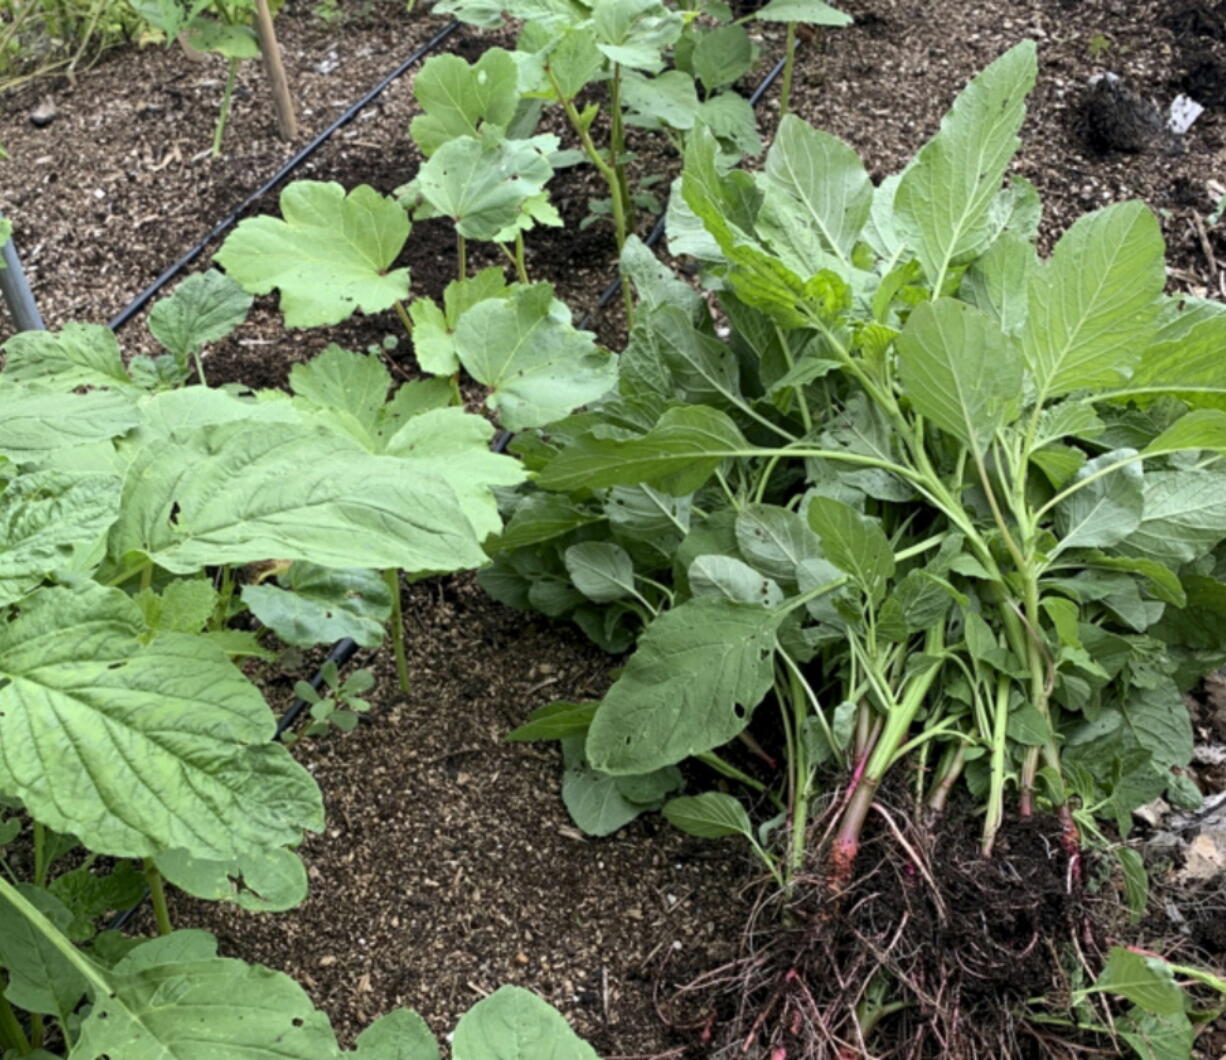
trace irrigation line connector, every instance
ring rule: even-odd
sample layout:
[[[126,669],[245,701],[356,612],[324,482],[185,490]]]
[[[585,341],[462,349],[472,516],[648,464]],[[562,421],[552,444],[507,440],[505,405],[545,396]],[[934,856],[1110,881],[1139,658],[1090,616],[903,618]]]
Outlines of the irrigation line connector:
[[[460,28],[460,21],[453,20],[414,52],[364,96],[352,105],[293,156],[271,177],[243,200],[238,206],[180,258],[167,268],[108,323],[110,330],[116,331],[127,323],[172,280],[196,259],[213,242],[234,226],[254,203],[273,190],[323,145],[337,130],[350,122],[391,84],[445,41]]]

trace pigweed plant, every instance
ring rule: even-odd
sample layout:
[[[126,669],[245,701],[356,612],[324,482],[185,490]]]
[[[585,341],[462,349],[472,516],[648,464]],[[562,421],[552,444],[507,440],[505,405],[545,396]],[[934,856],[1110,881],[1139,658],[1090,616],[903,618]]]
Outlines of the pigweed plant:
[[[621,262],[639,300],[613,392],[587,409],[515,440],[533,483],[503,497],[507,522],[480,581],[500,601],[575,620],[600,646],[633,654],[599,703],[547,705],[515,737],[564,740],[567,804],[582,827],[607,833],[650,807],[697,836],[744,835],[762,861],[812,952],[858,878],[866,821],[880,815],[905,850],[911,874],[932,879],[924,855],[944,808],[955,796],[976,807],[981,855],[993,859],[1007,819],[1050,814],[1059,822],[1060,879],[1079,889],[1085,848],[1109,823],[1126,835],[1132,810],[1156,796],[1195,806],[1200,795],[1186,773],[1193,737],[1181,693],[1226,656],[1222,542],[1226,537],[1226,310],[1215,302],[1164,296],[1164,248],[1156,218],[1139,202],[1111,206],[1078,219],[1044,260],[1034,250],[1041,202],[1026,180],[1006,177],[1037,68],[1032,43],[1011,49],[970,83],[910,165],[875,188],[851,148],[791,115],[783,120],[760,174],[724,168],[718,136],[699,124],[688,137],[680,189],[670,208],[670,250],[697,258],[720,315],[630,238]],[[779,1060],[820,1054],[819,1039],[854,1056],[887,1013],[932,1011],[913,981],[871,972],[848,993],[808,975],[798,956],[778,965],[745,1019],[743,1046]],[[1117,948],[1082,979],[1072,1023],[1116,1031],[1142,1055],[1159,1039],[1191,1048],[1193,1006],[1163,962]],[[684,760],[697,759],[725,778],[720,790],[674,797]],[[976,1026],[954,999],[948,1032],[974,1051]],[[911,789],[917,828],[909,841],[890,810]],[[1105,992],[1133,1003],[1112,1018],[1085,1006]],[[740,783],[770,819],[758,824],[728,786]],[[1138,859],[1121,850],[1134,898],[1144,885]],[[1016,1013],[1041,999],[1013,996],[993,1011]]]

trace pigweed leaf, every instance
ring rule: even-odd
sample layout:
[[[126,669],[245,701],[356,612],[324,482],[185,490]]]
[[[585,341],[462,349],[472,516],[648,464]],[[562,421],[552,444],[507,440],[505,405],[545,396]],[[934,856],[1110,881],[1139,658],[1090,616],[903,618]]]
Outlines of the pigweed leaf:
[[[815,495],[808,505],[808,522],[820,538],[826,558],[837,567],[851,575],[869,597],[877,600],[883,595],[886,583],[894,571],[893,551],[879,523],[838,500]]]
[[[148,319],[148,328],[153,336],[180,361],[184,361],[203,346],[226,337],[247,318],[253,299],[234,279],[214,269],[192,275],[180,284],[171,296],[158,301],[151,310]]]
[[[785,584],[795,581],[798,566],[806,560],[821,558],[822,550],[817,536],[802,516],[790,510],[771,505],[755,504],[747,505],[736,514],[735,529],[737,544],[742,556],[753,568],[769,578]]]
[[[1139,852],[1131,847],[1121,846],[1115,847],[1114,851],[1122,873],[1125,892],[1126,903],[1130,914],[1130,922],[1135,925],[1140,922],[1147,910],[1149,893],[1149,881],[1143,858]]]
[[[0,898],[0,962],[5,968],[8,980],[4,993],[7,1000],[28,1012],[52,1015],[62,1019],[72,1013],[89,986],[83,976],[38,929],[12,905]],[[67,933],[73,920],[72,913],[61,900],[43,888],[30,884],[17,884],[20,893],[60,930]]]
[[[1145,505],[1143,493],[1143,476],[1140,461],[1129,459],[1136,456],[1136,450],[1122,449],[1102,454],[1086,463],[1074,478],[1074,484],[1096,475],[1105,468],[1115,468],[1075,492],[1055,508],[1055,526],[1061,537],[1059,550],[1075,547],[1104,548],[1118,544],[1134,532],[1141,524]]]
[[[1140,526],[1118,546],[1122,552],[1177,568],[1206,554],[1226,536],[1226,474],[1212,469],[1182,471],[1154,471],[1144,476],[1144,515]]]
[[[580,1039],[557,1010],[527,990],[509,985],[505,985],[472,1007],[458,1022],[452,1044],[454,1060],[600,1060],[594,1050]]]
[[[571,819],[581,831],[590,836],[601,837],[611,835],[638,817],[649,807],[629,800],[621,792],[618,782],[626,778],[610,776],[590,768],[582,754],[583,736],[579,735],[564,740],[566,764],[562,784],[562,799]],[[568,749],[572,744],[577,746],[575,750]]]
[[[1142,351],[1140,362],[1127,385],[1126,393],[1143,406],[1163,394],[1170,394],[1191,405],[1226,409],[1226,378],[1221,351],[1226,348],[1226,306],[1219,302],[1200,299],[1187,299],[1181,303],[1169,302],[1162,313],[1154,342]]]
[[[506,735],[505,739],[510,742],[521,742],[543,740],[560,740],[566,737],[585,734],[598,706],[594,703],[574,703],[566,701],[555,701],[534,710],[527,721]]]
[[[561,495],[541,492],[528,494],[515,509],[501,534],[494,538],[486,541],[486,549],[492,553],[511,550],[546,541],[598,520],[601,516]]]
[[[687,577],[691,590],[695,596],[719,596],[734,602],[760,604],[767,607],[776,607],[784,601],[784,595],[780,587],[773,579],[765,577],[752,567],[736,557],[723,555],[701,555],[688,566]]]
[[[403,459],[369,454],[339,435],[316,431],[306,425],[229,423],[188,432],[175,441],[154,443],[135,452],[122,499],[122,515],[111,531],[112,555],[142,552],[163,568],[178,573],[192,573],[204,566],[261,561],[271,556],[291,560],[301,559],[334,568],[398,568],[408,571],[443,571],[483,565],[484,557],[451,488],[442,479],[426,474],[407,475]]]
[[[14,383],[33,383],[43,388],[68,391],[81,387],[132,389],[132,381],[124,367],[121,351],[115,335],[108,326],[68,322],[59,332],[43,331],[22,332],[11,337],[2,345],[5,356],[4,379]]]
[[[1110,949],[1106,966],[1095,981],[1093,989],[1127,998],[1148,1012],[1157,1015],[1172,1015],[1184,1012],[1184,995],[1167,963],[1158,958],[1144,956],[1118,946]]]
[[[663,614],[646,629],[635,652],[599,707],[588,734],[587,754],[594,767],[612,774],[644,773],[722,745],[747,726],[750,713],[771,687],[773,649],[781,615],[758,606],[735,603],[714,597],[697,597]]]
[[[668,370],[672,384],[667,393],[678,392],[683,400],[689,404],[726,409],[745,404],[740,392],[739,367],[734,353],[729,345],[698,330],[683,308],[676,305],[667,305],[659,308],[646,319],[641,341],[652,341],[657,360]]]
[[[335,182],[297,181],[286,187],[279,196],[283,219],[263,216],[242,221],[216,254],[216,261],[250,294],[267,294],[275,288],[281,289],[280,305],[288,327],[309,327],[336,324],[360,310],[367,314],[385,310],[409,295],[409,270],[390,269],[409,235],[410,225],[401,205],[363,184],[348,194]]]
[[[414,1010],[398,1009],[379,1017],[356,1037],[355,1052],[342,1054],[352,1060],[439,1060],[438,1045],[426,1022]]]
[[[748,815],[741,803],[731,795],[718,792],[708,792],[697,796],[684,796],[672,799],[664,805],[662,812],[668,821],[682,831],[700,838],[714,839],[735,835],[741,835],[754,842],[753,828]]]
[[[110,440],[123,435],[141,423],[140,412],[128,397],[115,391],[97,390],[85,393],[53,393],[39,389],[4,385],[0,379],[0,407],[4,408],[0,421],[0,455],[21,462],[36,462],[56,451]]]
[[[1110,206],[1078,219],[1058,242],[1048,263],[1031,275],[1026,323],[1020,332],[1023,352],[1041,402],[1080,389],[1116,386],[1124,382],[1154,335],[1165,275],[1162,235],[1155,217],[1143,203],[1133,201]]]
[[[1024,41],[1003,54],[969,83],[942,120],[939,132],[921,149],[900,180],[893,201],[894,216],[937,293],[950,266],[983,250],[991,234],[990,209],[1007,167],[1019,145],[1018,132],[1025,114],[1025,98],[1036,78],[1036,49],[1033,41]]]
[[[137,638],[145,631],[141,612],[122,591],[94,586],[80,590],[45,589],[26,600],[20,615],[0,627],[0,727],[0,791],[21,798],[33,816],[56,830],[77,835],[92,851],[136,858],[181,846],[201,857],[227,860],[300,841],[304,830],[322,828],[322,805],[315,782],[280,746],[269,742],[274,721],[257,689],[218,651],[197,637],[166,633],[143,647]]]
[[[1021,409],[1022,363],[1017,349],[989,316],[964,302],[944,298],[917,306],[897,340],[900,375],[905,393],[917,411],[982,456],[996,431],[1014,420]]]
[[[460,319],[455,332],[455,347],[465,368],[472,377],[493,390],[486,403],[498,412],[501,425],[512,432],[556,421],[579,406],[597,399],[613,386],[616,376],[615,357],[594,344],[592,333],[575,329],[566,306],[553,297],[553,288],[547,283],[518,288],[511,299],[488,299],[470,308]]]
[[[549,134],[528,140],[511,141],[488,133],[479,138],[464,136],[446,142],[420,167],[415,183],[420,193],[437,213],[452,218],[459,234],[472,239],[493,240],[518,222],[529,201],[542,192],[554,172],[547,156],[557,148],[557,138]]]
[[[631,234],[623,246],[620,261],[620,271],[623,278],[632,282],[642,312],[649,315],[659,308],[670,305],[680,307],[691,322],[699,319],[699,314],[706,311],[701,296],[674,274],[638,236]]]
[[[427,159],[447,141],[464,136],[476,137],[485,124],[504,128],[510,123],[519,101],[517,64],[511,54],[503,48],[488,48],[476,63],[470,64],[457,55],[436,55],[427,60],[413,81],[413,92],[424,112],[412,120],[409,133]]]
[[[1188,450],[1208,450],[1220,453],[1226,452],[1226,411],[1218,409],[1196,409],[1182,416],[1150,443],[1144,451],[1145,455],[1163,455]]]
[[[171,884],[196,897],[212,901],[230,901],[249,911],[284,911],[298,906],[307,897],[308,879],[305,865],[295,853],[282,847],[269,850],[252,851],[231,862],[196,858],[181,849],[163,852],[155,858],[158,869]]]
[[[1028,292],[1033,276],[1040,264],[1032,243],[1012,233],[1004,233],[990,245],[987,251],[973,262],[964,275],[959,292],[960,297],[993,317],[1003,332],[1012,336],[1018,334],[1025,322],[1028,309]]]
[[[1142,1006],[1136,1005],[1128,1012],[1115,1020],[1115,1029],[1121,1039],[1128,1044],[1140,1060],[1184,1060],[1195,1053],[1194,1043],[1197,1036],[1196,1030],[1186,1013],[1159,1015],[1146,1012]]]
[[[777,195],[794,207],[805,228],[817,232],[825,249],[845,263],[869,216],[873,195],[873,186],[858,155],[842,141],[829,134],[811,127],[790,113],[783,118],[767,156],[764,185],[767,202]]]
[[[0,606],[6,606],[37,587],[50,574],[73,567],[73,559],[97,543],[118,517],[120,480],[114,476],[49,470],[17,475],[0,493]]]
[[[620,545],[606,541],[589,541],[570,546],[564,553],[564,562],[573,583],[586,597],[596,603],[606,603],[638,595],[634,583],[634,565],[630,556]]]
[[[853,20],[852,16],[840,11],[821,0],[771,0],[767,4],[757,10],[753,17],[759,20],[788,23],[798,23],[834,27],[842,27],[852,24]]]
[[[1150,592],[1157,598],[1178,608],[1183,608],[1187,601],[1186,593],[1177,575],[1169,568],[1160,563],[1139,557],[1113,556],[1098,552],[1092,552],[1082,557],[1088,567],[1134,573],[1148,580]]]
[[[656,427],[640,438],[620,439],[587,434],[565,449],[538,474],[537,483],[545,489],[563,491],[621,485],[654,484],[676,496],[685,496],[702,486],[724,458],[751,455],[753,451],[730,418],[717,410],[696,406],[673,408],[664,413]]]
[[[366,648],[376,647],[383,642],[385,624],[391,612],[391,597],[384,578],[374,571],[359,569],[331,569],[300,561],[292,564],[278,579],[282,587],[265,583],[244,585],[241,598],[259,621],[271,628],[284,643],[299,646],[332,643],[347,637]]]

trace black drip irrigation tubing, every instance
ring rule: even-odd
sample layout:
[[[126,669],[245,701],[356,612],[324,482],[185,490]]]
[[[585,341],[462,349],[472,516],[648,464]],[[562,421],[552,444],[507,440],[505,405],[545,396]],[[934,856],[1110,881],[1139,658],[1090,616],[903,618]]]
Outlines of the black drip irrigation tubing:
[[[121,326],[181,269],[198,255],[208,243],[237,220],[238,216],[254,201],[270,190],[330,135],[379,94],[393,80],[454,32],[460,23],[454,21],[419,50],[332,126],[321,134],[273,178],[250,197],[191,251],[167,270],[109,325],[113,330]],[[336,643],[309,684],[318,693],[324,684],[323,666],[332,661],[338,668],[347,663],[358,650],[358,645],[348,637]],[[277,723],[273,739],[279,741],[310,704],[300,697],[295,699]],[[580,321],[579,328],[585,328],[595,314],[606,307],[617,296],[622,281],[619,276],[605,288],[593,309],[589,310]],[[786,60],[781,58],[766,75],[748,99],[754,109],[783,70]],[[111,930],[122,930],[144,903],[143,897],[141,902],[117,914],[109,926]],[[655,247],[663,237],[666,225],[666,211],[661,214],[644,242],[649,247]],[[491,443],[493,452],[504,452],[515,435],[506,431],[499,431]]]
[[[168,283],[199,256],[207,246],[235,225],[252,204],[274,189],[301,165],[339,129],[351,121],[392,83],[446,40],[460,28],[460,21],[453,20],[422,45],[365,95],[352,105],[287,161],[272,177],[250,194],[207,234],[181,257],[166,269],[107,324],[113,332],[124,326]]]

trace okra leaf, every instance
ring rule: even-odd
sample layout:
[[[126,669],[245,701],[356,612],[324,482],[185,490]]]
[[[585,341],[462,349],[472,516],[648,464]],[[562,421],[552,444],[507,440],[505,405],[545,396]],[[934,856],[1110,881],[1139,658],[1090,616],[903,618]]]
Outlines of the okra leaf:
[[[989,316],[965,302],[944,298],[915,307],[897,341],[900,375],[905,393],[919,412],[978,454],[983,454],[996,431],[1014,420],[1021,410],[1022,362],[1017,348]]]
[[[203,15],[192,20],[186,31],[187,44],[199,51],[216,53],[231,59],[241,60],[258,58],[261,54],[259,39],[254,29],[249,25],[225,22]]]
[[[1018,133],[1025,115],[1025,98],[1036,78],[1036,48],[1032,41],[1023,41],[999,57],[967,85],[942,120],[940,130],[920,151],[902,176],[893,200],[894,218],[934,287],[944,278],[950,266],[983,250],[993,231],[989,212],[1009,163],[1020,144]]]
[[[599,707],[588,734],[586,754],[594,767],[612,774],[644,773],[722,745],[746,727],[750,714],[772,685],[775,636],[783,616],[764,608],[711,597],[698,597],[660,615],[641,636],[637,649]]]
[[[118,518],[121,480],[113,476],[52,471],[40,471],[16,476],[0,494],[0,606],[7,605],[32,590],[54,572],[72,567],[75,554],[95,545]]]
[[[0,419],[0,454],[19,462],[35,462],[45,458],[55,451],[118,438],[140,424],[141,417],[137,407],[129,397],[116,391],[96,390],[85,393],[52,393],[39,389],[0,385],[0,403],[4,411]]]
[[[1141,524],[1145,507],[1143,475],[1140,461],[1122,462],[1136,456],[1136,450],[1120,449],[1103,454],[1087,462],[1073,479],[1073,486],[1115,465],[1121,465],[1079,489],[1055,507],[1055,526],[1061,538],[1059,550],[1077,547],[1105,548],[1118,544],[1134,532]]]
[[[1165,276],[1163,240],[1156,218],[1143,203],[1133,201],[1110,206],[1080,218],[1056,244],[1049,262],[1031,275],[1026,323],[1021,331],[1022,350],[1042,402],[1079,389],[1118,386],[1124,382],[1154,336]]]
[[[476,137],[485,124],[506,128],[513,117],[520,98],[516,60],[505,49],[495,47],[487,49],[476,63],[471,65],[458,55],[436,55],[427,60],[413,81],[413,93],[424,111],[412,120],[409,133],[427,159],[447,141],[464,136]]]
[[[595,1051],[578,1037],[560,1013],[546,1002],[523,988],[505,985],[471,1008],[457,1023],[452,1044],[454,1060],[599,1060]]]
[[[133,390],[133,382],[124,366],[120,348],[114,332],[104,325],[68,323],[59,332],[29,331],[15,334],[2,345],[5,356],[4,379],[14,383],[36,383],[42,388],[70,391],[80,387],[109,388],[121,390]]]
[[[747,443],[731,419],[717,410],[695,406],[668,409],[654,429],[641,437],[625,439],[588,433],[564,450],[538,473],[537,483],[545,489],[561,491],[622,485],[654,484],[677,497],[690,494],[702,486],[724,458],[752,455],[754,448]]]
[[[420,367],[425,371],[442,376],[453,374],[461,366],[454,342],[454,333],[458,321],[469,308],[489,298],[508,298],[514,289],[508,287],[501,268],[489,267],[461,280],[451,281],[444,290],[444,301],[442,310],[428,298],[416,298],[410,306],[410,315],[412,319],[414,352]]]
[[[592,10],[592,25],[596,33],[598,50],[610,61],[632,69],[654,73],[663,68],[662,52],[680,37],[683,25],[682,13],[668,9],[660,0],[596,0]]]
[[[281,587],[264,583],[244,585],[241,598],[259,621],[271,628],[284,643],[299,646],[333,643],[347,636],[366,649],[376,647],[384,640],[384,626],[391,612],[391,596],[383,576],[373,571],[362,569],[331,569],[300,561],[292,564],[278,577]]]
[[[460,319],[455,332],[455,348],[465,368],[474,379],[493,389],[486,405],[498,411],[500,424],[509,430],[516,431],[552,422],[609,391],[616,380],[615,357],[595,345],[592,333],[578,330],[572,325],[569,309],[554,297],[552,285],[541,283],[517,289],[510,299],[487,299],[469,309]]]
[[[763,144],[758,129],[756,113],[747,99],[734,92],[728,91],[708,98],[699,105],[697,118],[710,129],[720,141],[730,146],[737,154],[757,156],[762,152]]]
[[[242,221],[216,254],[216,261],[250,294],[266,294],[278,287],[281,293],[280,306],[288,327],[307,327],[337,324],[359,310],[367,314],[385,310],[409,295],[409,270],[391,268],[411,230],[402,206],[363,184],[347,194],[338,182],[297,181],[286,187],[279,198],[283,219],[263,216]]]
[[[678,70],[668,70],[653,78],[632,72],[623,75],[622,96],[627,112],[627,123],[650,128],[667,127],[678,130],[692,130],[698,117],[700,105],[693,78]]]
[[[698,38],[691,57],[694,75],[699,78],[708,92],[732,84],[741,78],[752,66],[754,58],[753,45],[745,29],[739,24],[729,24],[709,30]]]
[[[868,219],[873,199],[873,186],[858,155],[838,138],[808,125],[790,113],[783,118],[767,156],[765,171],[765,196],[768,204],[774,196],[784,198],[796,208],[804,228],[818,233],[824,248],[846,264],[851,251]]]
[[[759,20],[788,23],[798,23],[823,26],[841,27],[853,24],[852,16],[840,11],[821,0],[772,0],[757,10],[753,17]]]
[[[142,646],[138,639],[145,629],[140,610],[122,591],[94,586],[74,590],[44,589],[25,601],[21,614],[0,628],[0,791],[20,798],[33,816],[55,830],[76,835],[90,850],[121,857],[141,857],[180,847],[206,859],[233,860],[249,852],[300,843],[304,829],[322,829],[322,801],[313,779],[281,746],[270,742],[274,721],[258,690],[216,649],[199,637],[167,633]]]
[[[406,474],[405,461],[396,456],[373,455],[339,435],[311,429],[308,425],[240,423],[203,427],[176,440],[153,443],[135,452],[121,502],[121,517],[112,529],[110,547],[115,558],[137,551],[174,573],[192,573],[205,566],[262,561],[270,556],[340,568],[397,568],[412,572],[453,570],[481,566],[485,558],[453,490],[440,478],[427,474]]]
[[[226,337],[246,319],[254,299],[232,279],[213,268],[185,279],[169,297],[159,300],[150,311],[148,322],[149,332],[169,351],[182,361],[206,344]]]

